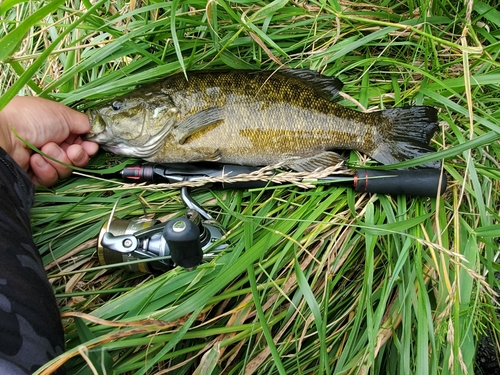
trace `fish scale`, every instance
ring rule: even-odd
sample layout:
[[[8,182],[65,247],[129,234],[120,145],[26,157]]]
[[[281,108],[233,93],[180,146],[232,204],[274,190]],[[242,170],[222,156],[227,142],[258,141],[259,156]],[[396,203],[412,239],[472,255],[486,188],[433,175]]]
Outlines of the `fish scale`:
[[[334,150],[351,149],[364,153],[384,164],[402,161],[434,151],[428,144],[437,127],[437,112],[434,108],[422,106],[396,108],[368,113],[353,110],[331,101],[343,86],[340,80],[311,71],[287,69],[278,71],[205,71],[189,72],[187,78],[182,74],[176,74],[127,94],[102,107],[89,112],[93,130],[88,138],[119,154],[141,157],[148,161],[162,163],[208,161],[256,166],[280,163],[298,171],[310,171],[344,161]],[[425,166],[436,167],[435,162]]]
[[[285,90],[286,84],[280,75],[273,76],[280,84],[270,84],[266,76],[257,75],[255,79],[248,80],[245,72],[235,72],[230,75],[213,73],[210,80],[203,82],[205,75],[193,75],[187,83],[183,79],[172,80],[167,87],[163,86],[162,91],[173,98],[174,103],[179,103],[181,120],[193,113],[216,106],[222,108],[225,126],[213,126],[199,131],[182,146],[188,154],[203,147],[209,147],[212,155],[217,149],[223,155],[239,153],[238,157],[232,156],[232,161],[242,165],[251,157],[255,158],[252,163],[262,164],[266,161],[273,164],[281,161],[283,155],[303,155],[334,147],[342,149],[357,149],[361,146],[354,143],[347,129],[351,129],[357,134],[355,121],[344,119],[333,120],[327,113],[330,106],[342,107],[317,96],[312,90],[301,87],[297,84],[291,85]],[[160,161],[168,157],[169,149],[164,149],[151,161]],[[222,88],[216,97],[205,93],[213,91],[213,87]],[[256,150],[267,154],[255,155]],[[206,86],[203,92],[198,88]]]

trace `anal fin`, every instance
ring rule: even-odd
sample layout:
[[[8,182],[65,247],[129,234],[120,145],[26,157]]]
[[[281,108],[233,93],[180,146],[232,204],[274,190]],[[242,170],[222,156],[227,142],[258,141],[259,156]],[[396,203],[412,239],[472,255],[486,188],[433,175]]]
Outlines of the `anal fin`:
[[[290,160],[285,163],[286,166],[291,169],[298,172],[311,172],[340,164],[344,164],[345,160],[342,156],[332,151],[325,151],[308,157],[304,157]]]

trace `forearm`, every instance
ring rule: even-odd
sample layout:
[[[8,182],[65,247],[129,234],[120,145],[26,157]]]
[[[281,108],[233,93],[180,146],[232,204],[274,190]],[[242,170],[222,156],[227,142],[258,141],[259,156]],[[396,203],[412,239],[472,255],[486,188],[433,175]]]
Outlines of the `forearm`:
[[[31,236],[30,219],[30,211],[33,200],[33,185],[26,174],[4,151],[0,150],[0,295],[3,301],[0,307],[0,373],[23,373],[30,374],[39,367],[62,352],[64,343],[63,333],[59,313],[51,287],[47,280],[40,256]]]

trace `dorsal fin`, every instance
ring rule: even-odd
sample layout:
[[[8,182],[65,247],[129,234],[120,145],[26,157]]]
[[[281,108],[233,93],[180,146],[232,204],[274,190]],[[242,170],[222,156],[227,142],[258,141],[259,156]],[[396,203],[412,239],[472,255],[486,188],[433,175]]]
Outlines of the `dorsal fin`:
[[[339,93],[343,86],[343,83],[338,78],[325,76],[318,72],[305,69],[284,69],[279,71],[275,74],[280,74],[289,77],[289,78],[298,80],[302,83],[310,87],[320,96],[328,100],[334,99]]]

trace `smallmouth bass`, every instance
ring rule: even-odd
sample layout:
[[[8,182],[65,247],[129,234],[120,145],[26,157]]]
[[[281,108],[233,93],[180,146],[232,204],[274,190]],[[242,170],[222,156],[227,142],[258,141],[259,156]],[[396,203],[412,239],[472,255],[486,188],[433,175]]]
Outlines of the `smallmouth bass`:
[[[189,71],[187,81],[183,73],[175,74],[153,84],[141,87],[101,107],[88,112],[92,128],[86,138],[100,144],[106,149],[117,154],[138,157],[155,163],[170,163],[208,161],[255,166],[280,164],[296,171],[310,171],[344,162],[343,158],[332,150],[351,149],[364,153],[382,164],[390,164],[406,160],[435,151],[428,145],[437,128],[437,112],[435,108],[422,106],[395,108],[369,113],[352,110],[331,101],[343,86],[337,78],[324,76],[314,71],[298,69],[286,69],[277,71]],[[427,163],[425,167],[435,167],[440,163]]]

